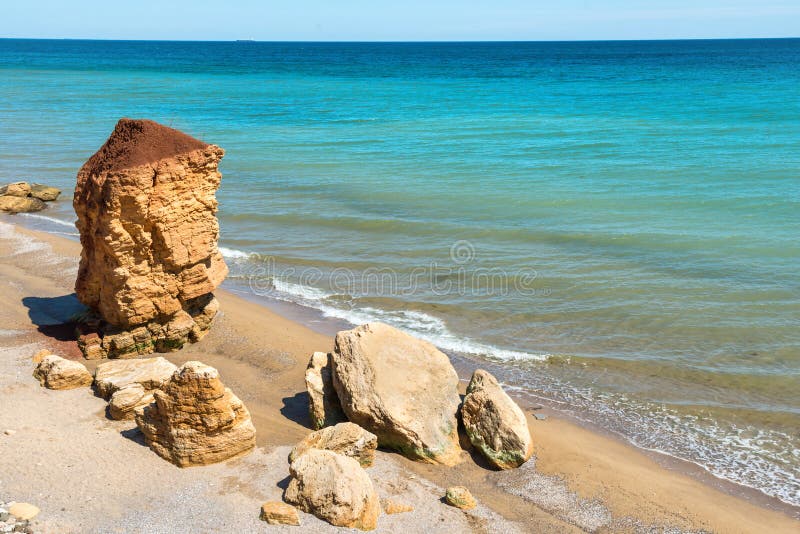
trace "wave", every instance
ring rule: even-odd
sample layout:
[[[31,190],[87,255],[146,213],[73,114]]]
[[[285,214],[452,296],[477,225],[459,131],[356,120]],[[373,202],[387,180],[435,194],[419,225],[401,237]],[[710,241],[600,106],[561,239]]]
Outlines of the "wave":
[[[36,220],[40,220],[48,222],[54,224],[58,226],[69,228],[74,231],[76,228],[74,222],[69,222],[64,220],[49,216],[36,213],[23,213],[19,216]],[[76,232],[74,235],[78,235]]]
[[[412,310],[386,310],[372,307],[352,305],[348,308],[334,305],[333,301],[336,296],[316,288],[273,278],[270,283],[273,291],[268,295],[273,298],[317,309],[326,317],[344,320],[354,325],[358,325],[370,322],[383,322],[429,342],[444,350],[466,355],[479,356],[496,360],[533,361],[546,361],[551,355],[533,353],[503,349],[479,342],[456,334],[449,330],[444,320],[426,313]]]
[[[224,258],[232,260],[241,260],[250,258],[254,254],[243,251],[235,249],[219,246],[218,249]]]

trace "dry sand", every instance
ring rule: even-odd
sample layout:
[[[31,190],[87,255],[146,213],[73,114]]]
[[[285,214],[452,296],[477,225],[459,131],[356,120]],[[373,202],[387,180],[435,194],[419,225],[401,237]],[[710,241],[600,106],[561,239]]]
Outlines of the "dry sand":
[[[257,429],[258,449],[246,457],[213,466],[180,469],[162,460],[144,446],[132,422],[114,422],[105,417],[105,403],[88,390],[48,391],[32,378],[30,357],[42,347],[75,359],[81,358],[68,329],[57,326],[80,308],[71,294],[80,246],[65,239],[12,226],[12,217],[0,220],[0,446],[0,501],[28,501],[42,508],[36,522],[37,532],[244,532],[294,528],[269,526],[257,519],[261,502],[279,499],[288,473],[287,448],[309,432],[303,370],[313,350],[331,350],[332,339],[222,290],[218,294],[224,310],[205,340],[166,357],[178,364],[193,358],[219,368],[223,381],[248,405]],[[369,472],[381,496],[414,505],[414,512],[380,517],[379,532],[507,532],[636,531],[800,532],[800,523],[781,511],[770,510],[723,492],[681,472],[666,468],[649,455],[613,438],[583,428],[552,414],[546,421],[530,420],[536,446],[536,458],[517,470],[501,473],[482,468],[480,460],[468,458],[455,469],[416,463],[383,451]],[[440,502],[446,485],[467,485],[482,505],[466,513]],[[309,515],[301,513],[302,531],[314,532],[340,531]]]

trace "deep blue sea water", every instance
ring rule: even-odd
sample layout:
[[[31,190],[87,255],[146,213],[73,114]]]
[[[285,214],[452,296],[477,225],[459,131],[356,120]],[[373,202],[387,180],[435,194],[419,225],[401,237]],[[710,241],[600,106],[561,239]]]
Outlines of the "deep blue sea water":
[[[221,244],[233,271],[227,285],[316,308],[326,315],[358,323],[376,319],[398,325],[478,364],[486,361],[518,395],[545,400],[621,434],[637,444],[698,463],[713,473],[800,506],[800,39],[770,40],[544,43],[203,43],[0,40],[0,182],[24,179],[63,186],[67,197],[45,212],[55,230],[70,233],[74,215],[68,198],[79,166],[103,143],[119,117],[151,118],[226,148],[220,202]]]

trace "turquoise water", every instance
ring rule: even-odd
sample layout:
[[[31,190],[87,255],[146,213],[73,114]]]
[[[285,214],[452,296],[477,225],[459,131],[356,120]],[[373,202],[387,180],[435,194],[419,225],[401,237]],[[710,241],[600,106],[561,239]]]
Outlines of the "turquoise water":
[[[0,181],[38,180],[71,190],[78,167],[102,144],[119,117],[149,117],[226,148],[220,193],[221,244],[233,271],[228,286],[312,307],[326,315],[355,322],[380,319],[432,340],[448,352],[489,365],[520,395],[544,400],[623,435],[641,446],[696,462],[716,474],[800,506],[800,40],[436,44],[188,43],[0,40]],[[72,233],[69,198],[45,212],[55,231]]]

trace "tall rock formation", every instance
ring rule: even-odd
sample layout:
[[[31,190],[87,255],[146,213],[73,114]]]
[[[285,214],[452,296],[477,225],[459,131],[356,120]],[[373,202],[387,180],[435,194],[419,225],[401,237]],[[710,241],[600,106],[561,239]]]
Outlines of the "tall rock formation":
[[[215,193],[222,179],[217,165],[225,153],[220,147],[204,143],[181,132],[148,120],[121,119],[104,145],[79,170],[73,201],[83,250],[75,289],[79,299],[94,313],[79,329],[79,345],[87,358],[126,357],[180,349],[186,342],[199,340],[207,331],[218,309],[218,303],[212,293],[226,276],[227,268],[217,246],[219,231]]]

